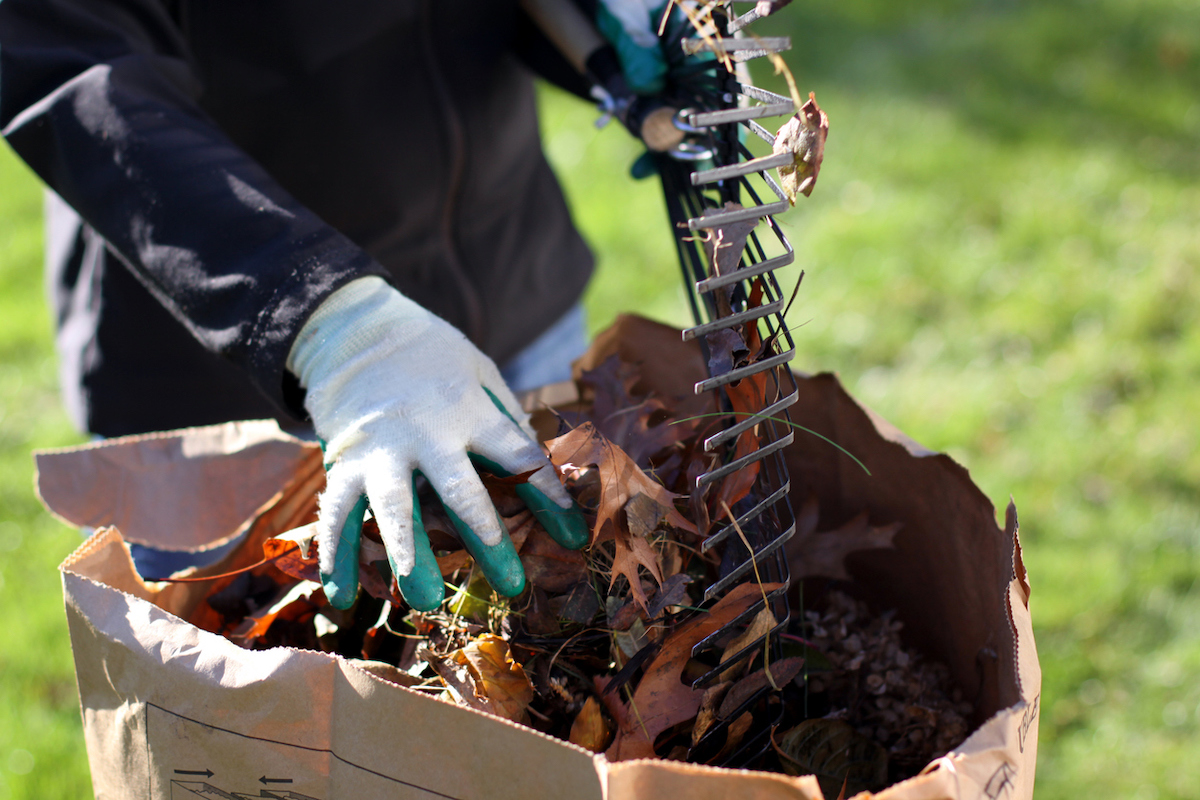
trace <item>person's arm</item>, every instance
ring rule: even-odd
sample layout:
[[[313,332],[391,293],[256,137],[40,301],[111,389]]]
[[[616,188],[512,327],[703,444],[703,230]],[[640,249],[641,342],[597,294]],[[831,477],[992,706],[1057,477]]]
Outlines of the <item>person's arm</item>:
[[[366,253],[297,202],[203,113],[183,42],[161,5],[153,0],[0,0],[0,130],[19,155],[109,243],[129,268],[203,345],[242,367],[266,393],[283,406],[285,369],[308,391],[304,403],[318,433],[329,441],[328,488],[321,498],[320,535],[322,578],[331,601],[342,609],[353,603],[358,587],[358,546],[363,512],[370,501],[402,590],[413,606],[427,611],[442,600],[442,582],[413,500],[414,474],[422,471],[457,521],[465,542],[498,590],[515,593],[525,586],[521,565],[468,456],[500,473],[533,473],[526,501],[559,540],[575,548],[587,542],[586,526],[539,448],[494,364],[454,328],[405,297],[378,277],[387,274]]]
[[[296,201],[219,129],[196,103],[201,89],[190,67],[185,44],[160,2],[153,0],[0,0],[0,129],[11,146],[47,184],[101,234],[128,267],[203,346],[235,363],[278,404],[303,414],[283,393],[285,361],[295,336],[310,313],[339,286],[359,276],[387,273],[362,250]]]

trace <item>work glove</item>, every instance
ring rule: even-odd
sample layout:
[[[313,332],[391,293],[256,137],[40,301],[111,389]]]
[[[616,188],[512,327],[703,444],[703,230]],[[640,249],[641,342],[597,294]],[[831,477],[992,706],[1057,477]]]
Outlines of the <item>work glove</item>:
[[[629,110],[621,119],[648,145],[648,149],[632,164],[630,174],[638,180],[657,174],[656,159],[651,151],[677,151],[685,129],[675,120],[648,125],[648,117],[665,110],[652,111],[660,101],[655,97],[665,92],[669,79],[678,80],[681,75],[712,59],[710,54],[686,56],[678,51],[669,59],[657,31],[669,4],[661,0],[599,0],[596,4],[596,26],[615,52],[623,83],[642,100],[636,104],[644,116]],[[668,46],[678,50],[679,33],[690,34],[693,30],[678,7],[672,7],[667,36]],[[621,102],[613,101],[613,114],[621,117]],[[697,160],[694,149],[683,148],[689,155],[688,160]],[[666,119],[673,119],[674,109],[666,108]],[[607,86],[610,96],[620,95],[620,91]],[[631,124],[629,119],[642,120]]]
[[[319,499],[319,570],[328,600],[335,608],[348,608],[357,597],[360,532],[368,505],[375,519],[400,591],[411,607],[428,612],[444,600],[444,585],[421,518],[414,487],[415,476],[423,474],[440,499],[465,546],[497,592],[512,597],[523,590],[526,576],[502,522],[473,464],[503,477],[534,471],[516,491],[556,541],[575,550],[588,542],[587,524],[534,439],[528,421],[494,363],[453,327],[374,276],[352,281],[325,300],[302,327],[286,362],[306,391],[305,406],[324,445],[328,486]]]
[[[599,0],[596,7],[596,25],[600,32],[615,49],[625,79],[630,89],[641,95],[657,94],[665,88],[668,65],[657,34],[658,25],[667,4],[661,0]]]

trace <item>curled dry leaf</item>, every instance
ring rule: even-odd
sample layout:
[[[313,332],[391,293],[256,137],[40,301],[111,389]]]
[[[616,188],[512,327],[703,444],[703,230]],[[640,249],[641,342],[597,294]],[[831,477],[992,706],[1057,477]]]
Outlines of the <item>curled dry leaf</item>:
[[[572,724],[568,741],[596,753],[603,752],[607,746],[612,735],[611,725],[602,712],[600,704],[595,696],[589,696]]]
[[[759,217],[730,223],[720,226],[702,228],[706,255],[710,266],[710,274],[714,276],[726,275],[735,272],[739,267],[748,237],[759,222]],[[728,316],[733,310],[731,304],[733,287],[725,287],[715,291],[713,297],[717,305],[719,316]],[[742,204],[728,200],[722,208],[709,208],[704,211],[703,216],[710,216],[721,213],[743,209]]]
[[[739,706],[759,691],[771,685],[772,679],[775,686],[782,687],[793,680],[800,672],[804,664],[804,657],[791,657],[770,664],[770,681],[766,669],[760,669],[734,684],[724,698],[718,711],[718,718],[725,719],[735,713]]]
[[[264,637],[276,619],[298,620],[312,617],[325,602],[323,591],[319,585],[315,586],[311,583],[301,582],[281,590],[276,600],[248,617],[228,636],[232,639],[244,640],[244,644],[249,645],[256,639]]]
[[[729,372],[738,367],[744,366],[751,352],[740,331],[735,328],[726,328],[706,334],[705,339],[709,354],[708,361],[710,375],[721,375]]]
[[[522,723],[526,718],[526,709],[534,696],[534,689],[522,666],[513,659],[508,642],[493,634],[484,634],[461,649],[453,652],[448,658],[451,662],[467,667],[474,684],[475,698],[487,700],[483,708],[491,714]]]
[[[560,619],[582,625],[588,624],[596,615],[601,607],[599,598],[590,581],[585,580],[578,583],[569,589],[565,594],[549,599],[549,609]]]
[[[661,586],[662,576],[658,554],[645,539],[631,535],[626,530],[618,529],[614,531],[614,553],[610,583],[614,582],[618,576],[624,576],[627,580],[634,598],[643,609],[648,609],[648,601],[638,573],[638,565],[644,567]]]
[[[655,593],[651,595],[648,607],[643,609],[636,601],[630,601],[621,606],[608,620],[609,626],[614,630],[626,630],[638,619],[654,620],[661,616],[668,607],[675,605],[686,605],[690,600],[687,587],[692,581],[691,577],[684,573],[676,572],[665,580]]]
[[[440,574],[445,578],[449,577],[460,570],[465,569],[470,566],[473,560],[466,550],[455,550],[444,555],[435,557]]]
[[[591,415],[600,433],[623,450],[639,467],[648,468],[652,458],[666,450],[677,447],[692,425],[688,423],[671,422],[675,415],[659,398],[642,394],[637,391],[638,371],[613,354],[594,369],[583,371],[578,382],[590,392],[592,407]]]
[[[546,591],[558,593],[565,592],[588,576],[586,559],[580,551],[570,550],[555,542],[541,526],[532,528],[520,551],[520,558],[529,583]]]
[[[733,684],[729,681],[713,685],[704,691],[692,731],[691,745],[695,747],[712,726],[718,721],[718,710],[725,695]]]
[[[778,132],[773,145],[774,154],[791,153],[794,163],[778,168],[781,186],[793,206],[798,193],[810,197],[818,176],[823,158],[823,152],[829,126],[828,116],[817,106],[814,93],[810,92],[809,99],[800,109]]]
[[[724,508],[731,508],[747,496],[755,485],[761,466],[761,461],[755,461],[728,475],[721,482],[715,501],[718,516],[724,514]],[[742,458],[750,455],[759,449],[760,441],[754,427],[739,434],[733,458]]]
[[[286,531],[263,542],[263,555],[279,571],[292,578],[320,583],[320,573],[317,561],[317,524],[313,523]],[[367,593],[381,600],[394,600],[389,582],[382,577],[391,573],[386,552],[378,539],[378,527],[371,518],[362,527],[362,538],[359,544],[359,582]]]
[[[485,712],[489,712],[487,698],[477,694],[475,684],[467,665],[450,658],[439,657],[426,647],[418,647],[416,655],[421,660],[426,662],[436,673],[446,687],[446,694],[457,704]]]
[[[758,641],[774,628],[778,623],[770,606],[766,605],[752,620],[749,626],[743,632],[733,639],[724,647],[721,658],[721,664],[752,643]],[[723,671],[720,676],[721,680],[726,681],[734,679],[739,671],[743,671],[752,663],[753,659],[738,663]]]
[[[692,533],[696,532],[695,526],[674,508],[674,502],[681,497],[669,491],[645,474],[625,452],[608,440],[590,422],[583,424],[564,435],[546,442],[552,463],[560,468],[567,464],[596,466],[600,474],[600,500],[593,536],[598,535],[607,523],[618,528],[617,516],[634,495],[641,493],[662,506],[666,514],[666,522],[675,527]]]
[[[275,567],[289,576],[301,580],[320,582],[317,554],[315,552],[309,557],[311,546],[316,534],[316,523],[300,527],[265,540],[263,545],[264,555],[267,559],[272,559]]]
[[[760,372],[723,387],[735,414],[735,421],[740,422],[757,413],[766,405],[767,372]],[[762,464],[759,460],[727,476],[721,483],[714,506],[718,515],[722,514],[722,501],[731,508],[749,494],[757,479]],[[737,441],[734,457],[740,458],[755,452],[760,446],[756,425],[741,434]]]
[[[759,223],[759,217],[718,226],[700,228],[706,232],[705,249],[714,275],[724,275],[732,273],[737,269],[749,235]],[[727,201],[721,209],[711,208],[705,209],[702,217],[710,216],[731,211],[743,210],[743,206],[737,202]]]
[[[711,761],[719,763],[733,753],[742,742],[750,728],[753,721],[753,714],[749,710],[741,715],[728,726],[725,743],[719,752]]]

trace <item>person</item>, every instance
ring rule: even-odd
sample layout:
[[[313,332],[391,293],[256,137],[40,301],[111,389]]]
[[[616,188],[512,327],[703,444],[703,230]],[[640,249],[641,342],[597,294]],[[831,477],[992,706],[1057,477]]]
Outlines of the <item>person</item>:
[[[560,543],[579,548],[588,538],[582,518],[537,444],[508,383],[524,388],[561,378],[585,342],[579,301],[594,264],[540,147],[530,64],[582,95],[588,88],[522,15],[515,0],[363,0],[334,4],[313,0],[0,0],[0,127],[6,140],[47,185],[47,283],[56,320],[61,382],[67,407],[78,427],[105,438],[242,419],[275,418],[285,429],[310,424],[325,445],[329,479],[319,505],[320,571],[331,603],[348,608],[357,592],[358,534],[369,503],[401,589],[414,608],[432,608],[442,599],[442,584],[414,502],[414,480],[428,480],[496,589],[513,595],[525,584],[521,567],[475,467],[506,474],[531,473],[522,496]],[[612,1],[611,6],[648,24],[650,4]]]

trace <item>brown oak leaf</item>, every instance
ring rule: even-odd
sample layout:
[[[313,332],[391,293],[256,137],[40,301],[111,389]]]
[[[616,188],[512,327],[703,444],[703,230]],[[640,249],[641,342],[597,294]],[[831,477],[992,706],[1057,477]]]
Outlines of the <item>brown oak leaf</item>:
[[[613,354],[594,369],[585,371],[579,376],[579,383],[590,389],[592,405],[591,418],[600,433],[627,453],[633,461],[643,468],[648,468],[653,457],[678,445],[696,425],[696,421],[680,422],[672,420],[675,415],[659,398],[638,393],[636,387],[640,377],[639,370]]]
[[[568,464],[578,467],[595,465],[599,476],[599,498],[592,540],[612,536],[615,548],[611,581],[622,575],[626,577],[635,596],[644,609],[648,604],[638,573],[638,565],[644,566],[661,586],[662,578],[658,555],[646,539],[631,534],[627,522],[622,518],[630,501],[641,494],[661,507],[664,523],[696,535],[696,527],[674,507],[674,503],[680,496],[670,492],[647,475],[624,451],[601,434],[590,421],[557,438],[546,442],[552,463],[560,468]],[[639,513],[644,514],[644,499],[636,503]]]

